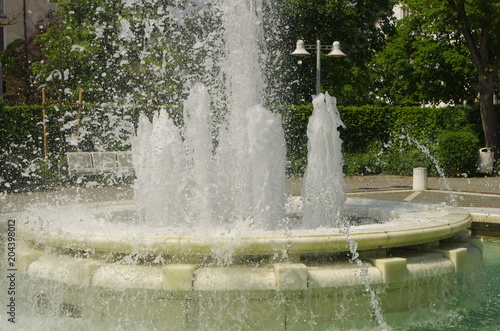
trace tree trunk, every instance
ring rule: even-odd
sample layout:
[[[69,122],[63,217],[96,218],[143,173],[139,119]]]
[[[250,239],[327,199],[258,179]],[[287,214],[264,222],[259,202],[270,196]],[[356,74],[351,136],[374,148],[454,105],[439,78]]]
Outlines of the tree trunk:
[[[481,75],[480,73],[479,78],[480,108],[483,129],[484,133],[486,146],[493,149],[495,153],[495,159],[500,158],[500,129],[495,111],[494,98],[494,92],[495,76],[491,74],[487,75]]]
[[[495,12],[489,1],[480,1],[477,9],[485,16],[481,23],[479,39],[474,38],[473,30],[478,30],[471,27],[469,17],[466,11],[465,1],[461,0],[455,3],[454,1],[448,0],[451,6],[456,6],[457,16],[456,16],[458,29],[464,37],[474,63],[478,73],[478,86],[480,97],[480,109],[486,146],[492,148],[495,153],[495,159],[500,158],[500,130],[497,118],[495,113],[494,98],[494,91],[498,73],[498,51],[494,50],[492,43],[492,31],[499,29],[495,26],[491,25],[491,16]]]

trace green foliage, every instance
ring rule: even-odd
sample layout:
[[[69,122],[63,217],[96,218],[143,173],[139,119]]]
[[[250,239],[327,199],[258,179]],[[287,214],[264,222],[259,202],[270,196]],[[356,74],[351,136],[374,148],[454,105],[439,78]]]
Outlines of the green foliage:
[[[19,191],[41,187],[48,176],[48,168],[57,171],[57,167],[53,169],[49,164],[55,160],[51,154],[46,167],[44,160],[42,125],[42,111],[41,107],[25,106],[15,106],[13,107],[4,107],[3,111],[0,117],[0,135],[2,138],[0,141],[0,174],[0,190]],[[58,121],[55,117],[47,122],[47,133],[50,138],[49,143],[49,150],[54,151],[55,155],[61,152],[60,135],[60,126]]]
[[[33,64],[32,69],[38,76],[38,84],[46,85],[49,98],[63,100],[75,94],[79,87],[85,91],[85,101],[98,102],[132,100],[136,103],[146,104],[172,102],[172,95],[181,89],[179,80],[174,78],[178,75],[183,51],[181,46],[187,44],[178,42],[180,38],[184,38],[177,30],[173,29],[174,23],[162,12],[170,6],[183,7],[183,1],[165,0],[152,2],[128,3],[111,0],[78,0],[72,1],[58,0],[57,19],[49,23],[47,31],[35,39],[40,45],[44,60]]]
[[[476,156],[479,145],[478,137],[473,132],[464,130],[462,131],[444,131],[438,135],[436,142],[435,153],[438,160],[446,175],[456,176],[465,173],[470,174],[475,172],[476,162]]]
[[[464,106],[436,108],[428,107],[424,108],[420,107],[393,107],[394,112],[392,126],[392,133],[407,135],[417,140],[422,143],[432,143],[437,135],[444,130],[457,130],[465,128],[476,130],[476,134],[480,135],[481,128],[471,124],[479,118],[479,113],[471,111],[471,107]]]
[[[390,85],[399,77],[410,77],[415,81],[408,85],[411,89],[400,89],[394,88],[390,91],[383,86],[380,91],[390,92],[395,99],[398,93],[415,101],[415,99],[435,103],[449,100],[455,103],[474,100],[479,95],[485,140],[485,144],[494,149],[496,154],[500,155],[500,127],[497,116],[495,115],[494,96],[499,94],[498,80],[500,68],[500,14],[499,16],[500,0],[481,1],[473,0],[450,1],[444,0],[405,0],[401,2],[410,12],[408,18],[401,21],[399,38],[409,41],[406,55],[402,45],[389,45],[386,54],[391,54],[396,50],[404,54],[411,67],[410,76],[388,61],[380,68],[381,86],[385,84]],[[416,91],[412,99],[412,88]],[[389,75],[383,75],[386,69]]]
[[[344,142],[343,147],[345,152],[352,153],[362,153],[371,148],[372,141],[386,141],[389,137],[390,132],[388,131],[391,126],[392,116],[392,109],[388,107],[365,106],[359,107],[350,106],[352,107],[339,107],[340,115],[346,127],[345,129],[340,128],[341,136]]]
[[[396,23],[397,33],[389,37],[386,45],[382,51],[376,54],[374,62],[374,68],[376,76],[376,95],[390,104],[407,105],[419,105],[423,103],[438,104],[442,102],[459,104],[474,101],[476,93],[476,72],[474,66],[469,57],[469,52],[464,39],[458,31],[439,30],[425,30],[422,26],[422,19],[420,15],[414,13]]]
[[[379,158],[374,154],[368,153],[347,153],[343,155],[344,157],[344,168],[343,170],[345,175],[362,175],[381,174],[383,167],[381,163]]]
[[[346,128],[340,130],[343,141],[344,171],[346,175],[381,174],[411,175],[414,167],[427,167],[431,176],[439,175],[437,168],[444,168],[448,174],[457,175],[462,173],[475,174],[474,162],[478,148],[484,143],[480,140],[481,128],[478,124],[479,113],[466,106],[437,108],[405,107],[377,107],[373,106],[353,107],[339,107],[339,111]],[[279,110],[283,114],[287,146],[287,158],[292,162],[291,172],[295,175],[302,176],[307,160],[307,138],[306,134],[308,119],[312,112],[312,105],[283,107]],[[461,146],[451,149],[447,147],[455,142]],[[447,149],[456,151],[445,153]]]
[[[283,107],[277,110],[281,112],[282,116],[286,140],[287,155],[287,159],[291,161],[291,167],[290,172],[293,174],[302,174],[305,170],[307,162],[307,139],[303,139],[307,136],[307,128],[308,122],[313,110],[311,105],[302,105],[300,106],[295,106]]]
[[[477,111],[470,107],[423,108],[417,107],[376,107],[372,106],[356,107],[338,107],[346,128],[340,131],[343,142],[344,170],[346,175],[388,174],[411,175],[413,167],[427,167],[431,176],[438,175],[437,167],[442,168],[447,175],[475,174],[476,153],[483,144]],[[107,104],[98,106],[86,105],[83,109],[80,126],[78,126],[78,110],[75,106],[53,105],[47,108],[48,142],[48,158],[44,159],[42,128],[42,106],[6,107],[0,117],[0,133],[3,138],[0,142],[0,190],[19,191],[36,189],[58,185],[67,181],[67,175],[65,153],[69,151],[105,151],[130,150],[131,140],[140,113],[145,113],[151,118],[160,107],[123,107]],[[287,157],[291,164],[290,174],[297,176],[303,175],[307,161],[307,124],[312,112],[312,105],[292,106],[281,106],[270,107],[282,115],[287,145]],[[181,106],[173,105],[168,110],[178,125],[182,125]],[[100,181],[105,183],[116,183],[116,178],[106,177]]]
[[[47,159],[44,154],[42,111],[42,106],[20,106],[4,107],[0,117],[0,165],[0,191],[7,190],[17,192],[44,188],[53,185],[64,183],[66,179],[65,158],[65,152],[75,150],[89,151],[102,150],[123,150],[130,149],[130,138],[133,131],[133,121],[140,109],[132,109],[93,107],[84,107],[82,114],[82,126],[77,130],[78,122],[77,116],[78,111],[76,106],[58,105],[51,105],[46,109],[47,139]]]
[[[498,160],[494,162],[493,174],[496,175],[500,176],[500,163]]]
[[[413,145],[395,148],[390,148],[380,155],[379,158],[382,165],[380,173],[383,174],[411,176],[413,172],[413,168],[420,167],[424,167],[428,168],[430,176],[438,176],[439,174],[430,156],[425,152]]]
[[[321,0],[317,1],[293,0],[286,0],[283,5],[284,22],[287,30],[284,40],[292,49],[297,39],[303,39],[306,44],[315,44],[316,40],[320,40],[325,46],[337,40],[341,42],[341,48],[348,57],[336,59],[326,57],[326,53],[322,54],[321,65],[321,81],[323,89],[338,97],[340,103],[344,105],[359,105],[374,103],[372,70],[370,63],[373,56],[384,44],[387,35],[391,35],[394,26],[393,19],[393,6],[396,1],[390,0],[345,0],[333,1]],[[289,73],[287,78],[290,83],[290,93],[293,97],[292,103],[296,104],[308,102],[311,94],[315,94],[315,76],[316,60],[315,51],[311,51],[314,55],[298,59],[292,56],[288,57],[286,66],[294,71]]]
[[[6,49],[0,52],[0,59],[2,67],[3,80],[8,82],[10,92],[9,95],[3,97],[2,103],[10,104],[13,100],[10,99],[18,99],[28,102],[26,95],[28,92],[28,87],[26,86],[27,78],[29,75],[27,66],[25,45],[23,39],[17,39],[7,45]],[[12,94],[15,96],[12,98]]]

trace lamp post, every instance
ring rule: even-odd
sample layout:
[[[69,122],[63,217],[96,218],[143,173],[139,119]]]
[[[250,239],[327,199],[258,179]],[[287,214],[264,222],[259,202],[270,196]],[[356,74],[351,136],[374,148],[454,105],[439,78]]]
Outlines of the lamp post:
[[[292,55],[301,57],[311,55],[307,50],[312,50],[316,49],[316,95],[320,95],[321,71],[321,55],[320,57],[321,50],[331,51],[326,55],[332,57],[337,58],[347,56],[340,50],[340,42],[336,41],[331,45],[321,45],[320,40],[317,40],[316,45],[306,45],[303,40],[298,40],[296,45],[296,49],[290,54]]]

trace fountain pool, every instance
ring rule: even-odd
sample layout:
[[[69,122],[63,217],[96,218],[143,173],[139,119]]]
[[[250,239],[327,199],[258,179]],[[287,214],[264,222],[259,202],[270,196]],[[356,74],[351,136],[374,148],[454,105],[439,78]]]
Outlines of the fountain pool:
[[[337,128],[343,125],[336,108],[336,100],[327,93],[313,97],[314,111],[308,126],[308,163],[301,197],[285,197],[285,161],[284,138],[280,115],[265,109],[262,95],[265,85],[260,51],[264,50],[262,1],[213,1],[220,16],[223,57],[220,68],[223,73],[224,119],[213,128],[216,89],[201,83],[185,80],[190,92],[184,102],[183,127],[177,126],[164,110],[153,116],[153,122],[143,116],[133,140],[132,153],[136,176],[134,199],[89,203],[66,203],[62,197],[53,205],[45,203],[29,206],[14,214],[0,214],[5,230],[7,260],[2,262],[2,287],[8,294],[6,324],[19,328],[56,329],[165,329],[188,330],[260,329],[281,330],[328,329],[389,329],[405,323],[414,314],[421,316],[455,305],[460,297],[470,298],[482,267],[482,240],[468,235],[471,215],[462,209],[424,204],[364,199],[346,199],[342,171],[341,143]],[[123,23],[120,35],[125,40],[133,40],[132,32]],[[125,5],[138,9],[142,3],[132,0]],[[12,311],[18,323],[8,324]]]
[[[132,215],[136,210],[133,201],[106,202],[31,209],[15,215],[2,214],[3,220],[16,218],[16,243],[19,320],[32,313],[45,315],[37,323],[49,323],[49,318],[80,327],[111,327],[161,329],[165,325],[178,329],[258,329],[262,325],[271,330],[283,330],[327,328],[390,328],[390,323],[401,323],[399,317],[453,304],[458,297],[471,292],[482,266],[482,241],[478,238],[470,238],[466,229],[471,219],[469,213],[457,208],[421,204],[356,198],[347,200],[344,211],[360,224],[342,229],[308,229],[237,231],[226,235],[201,233],[173,235],[169,229],[157,229],[138,232]],[[287,205],[290,219],[301,215],[301,204],[298,199]],[[372,224],[361,224],[368,217]]]

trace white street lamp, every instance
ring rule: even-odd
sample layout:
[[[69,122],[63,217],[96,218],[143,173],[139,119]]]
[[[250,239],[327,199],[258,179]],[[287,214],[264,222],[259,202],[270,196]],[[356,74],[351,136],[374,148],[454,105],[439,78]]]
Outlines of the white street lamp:
[[[298,40],[296,45],[296,49],[290,55],[299,56],[307,56],[311,54],[307,50],[311,50],[316,49],[316,95],[319,95],[320,91],[321,74],[320,71],[321,66],[320,62],[320,54],[321,50],[331,51],[326,55],[332,57],[337,58],[347,56],[340,50],[340,42],[336,41],[331,45],[321,45],[320,40],[317,40],[316,45],[306,45],[303,40]]]

